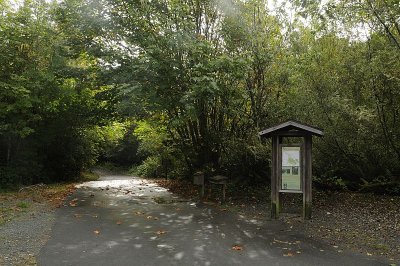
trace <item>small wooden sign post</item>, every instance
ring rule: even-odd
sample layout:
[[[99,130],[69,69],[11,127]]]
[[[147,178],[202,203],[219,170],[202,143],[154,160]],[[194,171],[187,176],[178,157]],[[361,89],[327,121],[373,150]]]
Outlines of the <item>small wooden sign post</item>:
[[[288,121],[286,122],[264,130],[258,133],[262,137],[272,138],[272,158],[271,191],[271,218],[275,219],[278,218],[280,210],[280,193],[303,193],[303,219],[311,219],[312,201],[312,136],[323,136],[323,130],[294,121]],[[291,137],[300,137],[304,140],[300,143],[292,144],[284,144],[282,139]]]
[[[200,185],[200,198],[201,200],[204,196],[205,186],[205,177],[203,172],[196,172],[193,177],[193,184],[196,185]]]

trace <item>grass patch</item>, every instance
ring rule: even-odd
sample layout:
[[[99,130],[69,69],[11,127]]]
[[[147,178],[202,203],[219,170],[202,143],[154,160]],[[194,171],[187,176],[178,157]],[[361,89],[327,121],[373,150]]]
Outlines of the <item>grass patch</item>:
[[[80,176],[79,181],[87,182],[90,181],[94,181],[98,180],[100,176],[97,174],[93,172],[89,171],[83,171]]]
[[[18,202],[16,206],[19,208],[24,209],[26,209],[30,206],[29,203],[28,203],[24,201],[20,201],[22,202]]]
[[[18,201],[18,200],[17,196],[14,200],[9,198],[6,202],[2,202],[3,207],[0,207],[0,225],[2,225],[12,220],[21,214],[21,212],[26,212],[29,207],[31,206],[28,202],[24,201]]]

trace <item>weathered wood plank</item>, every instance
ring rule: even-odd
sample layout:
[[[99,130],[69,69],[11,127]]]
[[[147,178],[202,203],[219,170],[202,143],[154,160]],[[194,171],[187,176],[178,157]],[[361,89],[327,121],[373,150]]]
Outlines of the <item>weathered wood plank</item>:
[[[305,175],[304,179],[305,185],[304,183],[303,205],[303,218],[306,219],[311,219],[312,213],[312,137],[310,136],[306,136],[305,138],[304,136],[305,148],[304,156],[305,158]]]

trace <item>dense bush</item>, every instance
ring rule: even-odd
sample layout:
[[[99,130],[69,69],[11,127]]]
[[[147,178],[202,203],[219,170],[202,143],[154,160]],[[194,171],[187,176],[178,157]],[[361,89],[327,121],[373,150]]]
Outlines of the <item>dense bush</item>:
[[[106,117],[107,111],[104,99],[97,97],[108,89],[99,85],[97,73],[99,63],[88,55],[84,48],[70,41],[74,36],[63,30],[63,24],[66,20],[56,20],[57,6],[42,1],[26,2],[16,6],[8,1],[0,1],[0,7],[0,170],[0,186],[11,186],[41,182],[48,182],[69,180],[77,176],[83,168],[93,165],[99,152],[98,147],[99,140],[91,132],[96,125],[101,123]]]

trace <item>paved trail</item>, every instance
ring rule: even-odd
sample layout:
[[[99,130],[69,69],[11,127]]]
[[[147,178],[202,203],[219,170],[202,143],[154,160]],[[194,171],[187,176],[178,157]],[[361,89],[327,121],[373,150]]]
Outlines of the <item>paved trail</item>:
[[[211,206],[185,201],[173,195],[159,186],[136,177],[106,174],[102,173],[99,181],[85,183],[69,198],[64,207],[59,209],[51,238],[39,254],[38,264],[43,266],[68,265],[96,266],[105,265],[115,266],[124,265],[237,265],[387,265],[389,263],[357,254],[352,254],[345,251],[341,253],[332,247],[308,239],[301,235],[285,231],[280,221],[266,221],[262,223],[244,218]],[[243,250],[232,250],[233,245],[238,245]]]

